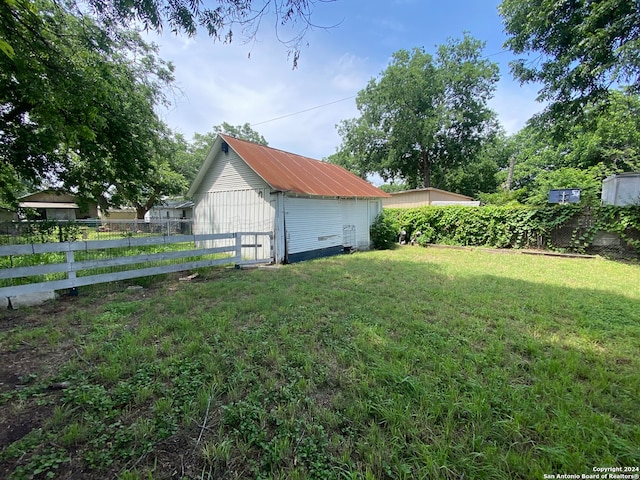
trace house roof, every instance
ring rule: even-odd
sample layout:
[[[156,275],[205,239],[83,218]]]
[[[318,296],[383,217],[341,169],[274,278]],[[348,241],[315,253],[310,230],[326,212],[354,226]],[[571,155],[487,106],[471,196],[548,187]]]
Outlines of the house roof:
[[[74,194],[60,189],[50,188],[44,188],[46,189],[37,190],[33,192],[18,197],[18,200],[26,201],[32,197],[39,195],[46,194],[61,196],[75,196]]]
[[[243,140],[220,134],[212,146],[212,150],[224,141],[246,162],[248,166],[272,188],[277,191],[281,191],[304,195],[342,197],[389,197],[389,195],[356,175],[339,166]],[[210,153],[188,194],[192,195],[201,181],[213,158]]]
[[[194,206],[194,202],[187,200],[165,200],[161,203],[156,205],[152,209],[182,209],[191,208]]]
[[[389,195],[392,197],[397,196],[401,196],[417,192],[428,192],[430,191],[443,193],[451,196],[455,196],[461,199],[469,200],[473,200],[473,198],[468,196],[448,191],[432,187],[427,187],[425,188],[420,188],[411,190],[407,190],[395,192],[393,192]]]

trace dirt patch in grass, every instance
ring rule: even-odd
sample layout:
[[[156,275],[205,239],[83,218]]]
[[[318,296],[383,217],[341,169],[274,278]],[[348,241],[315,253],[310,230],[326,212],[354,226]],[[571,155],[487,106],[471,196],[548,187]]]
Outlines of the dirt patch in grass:
[[[198,478],[201,472],[201,467],[198,463],[198,452],[194,451],[195,439],[191,437],[195,433],[197,439],[197,432],[192,431],[188,432],[183,431],[157,444],[152,452],[136,459],[129,468],[141,471],[154,471],[154,478],[169,479],[192,478]]]
[[[0,312],[0,478],[157,478],[162,479],[195,478],[539,478],[548,471],[587,472],[595,464],[616,464],[614,458],[637,463],[637,395],[638,295],[627,285],[639,283],[638,270],[616,264],[587,262],[523,255],[491,256],[476,251],[400,249],[390,253],[374,252],[294,265],[275,271],[212,269],[185,283],[173,277],[145,282],[143,291],[127,292],[110,285],[34,308]],[[69,382],[67,389],[51,390],[51,384]],[[431,468],[448,464],[448,474]]]
[[[75,352],[72,342],[63,342],[52,347],[35,346],[24,346],[3,352],[0,367],[0,394],[26,387],[37,379],[40,383],[45,382],[53,377],[59,370],[60,366],[68,362]]]
[[[73,338],[65,331],[66,327],[62,323],[54,341],[48,331],[48,326],[51,321],[74,307],[73,302],[66,299],[61,300],[21,311],[5,311],[0,318],[0,451],[25,437],[32,432],[43,427],[51,418],[63,385],[56,385],[55,378],[61,367],[76,355]],[[0,478],[6,478],[14,468],[13,461],[0,462]],[[42,334],[34,336],[28,333],[41,330]]]
[[[0,345],[2,349],[0,365],[0,394],[23,388],[35,382],[44,383],[59,371],[61,365],[65,364],[76,354],[74,337],[81,333],[82,327],[78,324],[63,324],[51,325],[52,321],[74,308],[73,300],[62,299],[23,311],[9,311],[8,315],[0,317]],[[37,336],[31,332],[40,332]],[[55,330],[55,335],[49,329]]]
[[[77,336],[82,334],[85,329],[78,323],[65,322],[61,320],[79,308],[79,299],[72,297],[61,297],[55,301],[32,307],[18,310],[6,310],[0,313],[0,451],[22,439],[30,433],[45,426],[51,419],[61,391],[66,385],[57,383],[56,377],[63,366],[79,355],[75,344]],[[14,467],[13,462],[0,462],[0,478],[6,478]],[[93,299],[96,306],[109,301],[109,296]],[[40,332],[36,336],[32,332]]]
[[[0,449],[5,448],[12,443],[21,439],[34,429],[40,427],[45,420],[49,417],[52,409],[49,406],[45,407],[39,407],[34,405],[23,409],[6,409],[12,414],[8,419],[4,414],[0,420]]]

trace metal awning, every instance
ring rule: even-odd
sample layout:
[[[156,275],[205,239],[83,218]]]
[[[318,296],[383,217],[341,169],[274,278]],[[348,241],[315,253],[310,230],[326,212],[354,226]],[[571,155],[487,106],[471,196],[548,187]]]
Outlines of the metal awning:
[[[79,209],[79,207],[76,203],[70,202],[19,202],[19,207],[23,208],[46,209]]]

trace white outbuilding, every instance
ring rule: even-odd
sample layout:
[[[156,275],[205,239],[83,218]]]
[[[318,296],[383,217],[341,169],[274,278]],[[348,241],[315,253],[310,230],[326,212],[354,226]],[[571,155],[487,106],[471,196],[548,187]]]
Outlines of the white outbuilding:
[[[382,199],[390,196],[357,176],[339,166],[224,135],[218,135],[187,195],[193,199],[194,231],[200,233],[267,232],[273,233],[273,245],[263,238],[259,241],[263,256],[267,251],[275,263],[287,263],[337,254],[350,250],[365,250],[370,248],[369,227],[382,209]]]
[[[611,176],[603,180],[602,194],[601,196],[603,205],[627,206],[635,206],[640,205],[640,172],[634,173],[624,173]]]

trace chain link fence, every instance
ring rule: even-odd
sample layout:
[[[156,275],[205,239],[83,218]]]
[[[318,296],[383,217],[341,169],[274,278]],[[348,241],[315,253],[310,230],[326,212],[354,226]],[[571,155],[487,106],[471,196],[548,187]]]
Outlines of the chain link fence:
[[[123,247],[96,249],[76,252],[74,260],[87,262],[143,255],[153,256],[169,252],[187,251],[196,248],[193,239],[193,220],[167,219],[149,221],[141,220],[125,220],[91,219],[89,220],[60,220],[16,221],[0,222],[0,246],[70,242],[121,240],[141,238],[166,237],[170,235],[175,242],[168,245],[152,244],[133,247]],[[64,264],[67,260],[65,253],[53,251],[28,255],[13,255],[0,258],[0,269],[30,267],[41,265],[51,265]],[[58,272],[17,279],[0,278],[0,287],[5,287],[37,282],[61,280],[67,277],[65,272]],[[150,260],[141,266],[157,266],[181,263],[185,259],[177,258],[173,260]],[[127,269],[127,267],[101,267],[86,273],[91,274],[108,273]],[[185,238],[183,243],[179,240],[182,234]]]
[[[629,240],[640,242],[640,233],[632,229],[625,230],[624,236],[618,233],[597,230],[596,221],[590,211],[586,211],[550,232],[550,245],[543,245],[543,248],[564,249],[581,253],[602,256],[607,258],[625,260],[640,260],[639,252]]]
[[[0,245],[78,241],[97,240],[113,240],[128,237],[142,237],[176,235],[193,235],[193,219],[154,219],[150,221],[140,220],[124,220],[90,219],[69,221],[63,220],[26,221],[16,221],[0,222]]]

